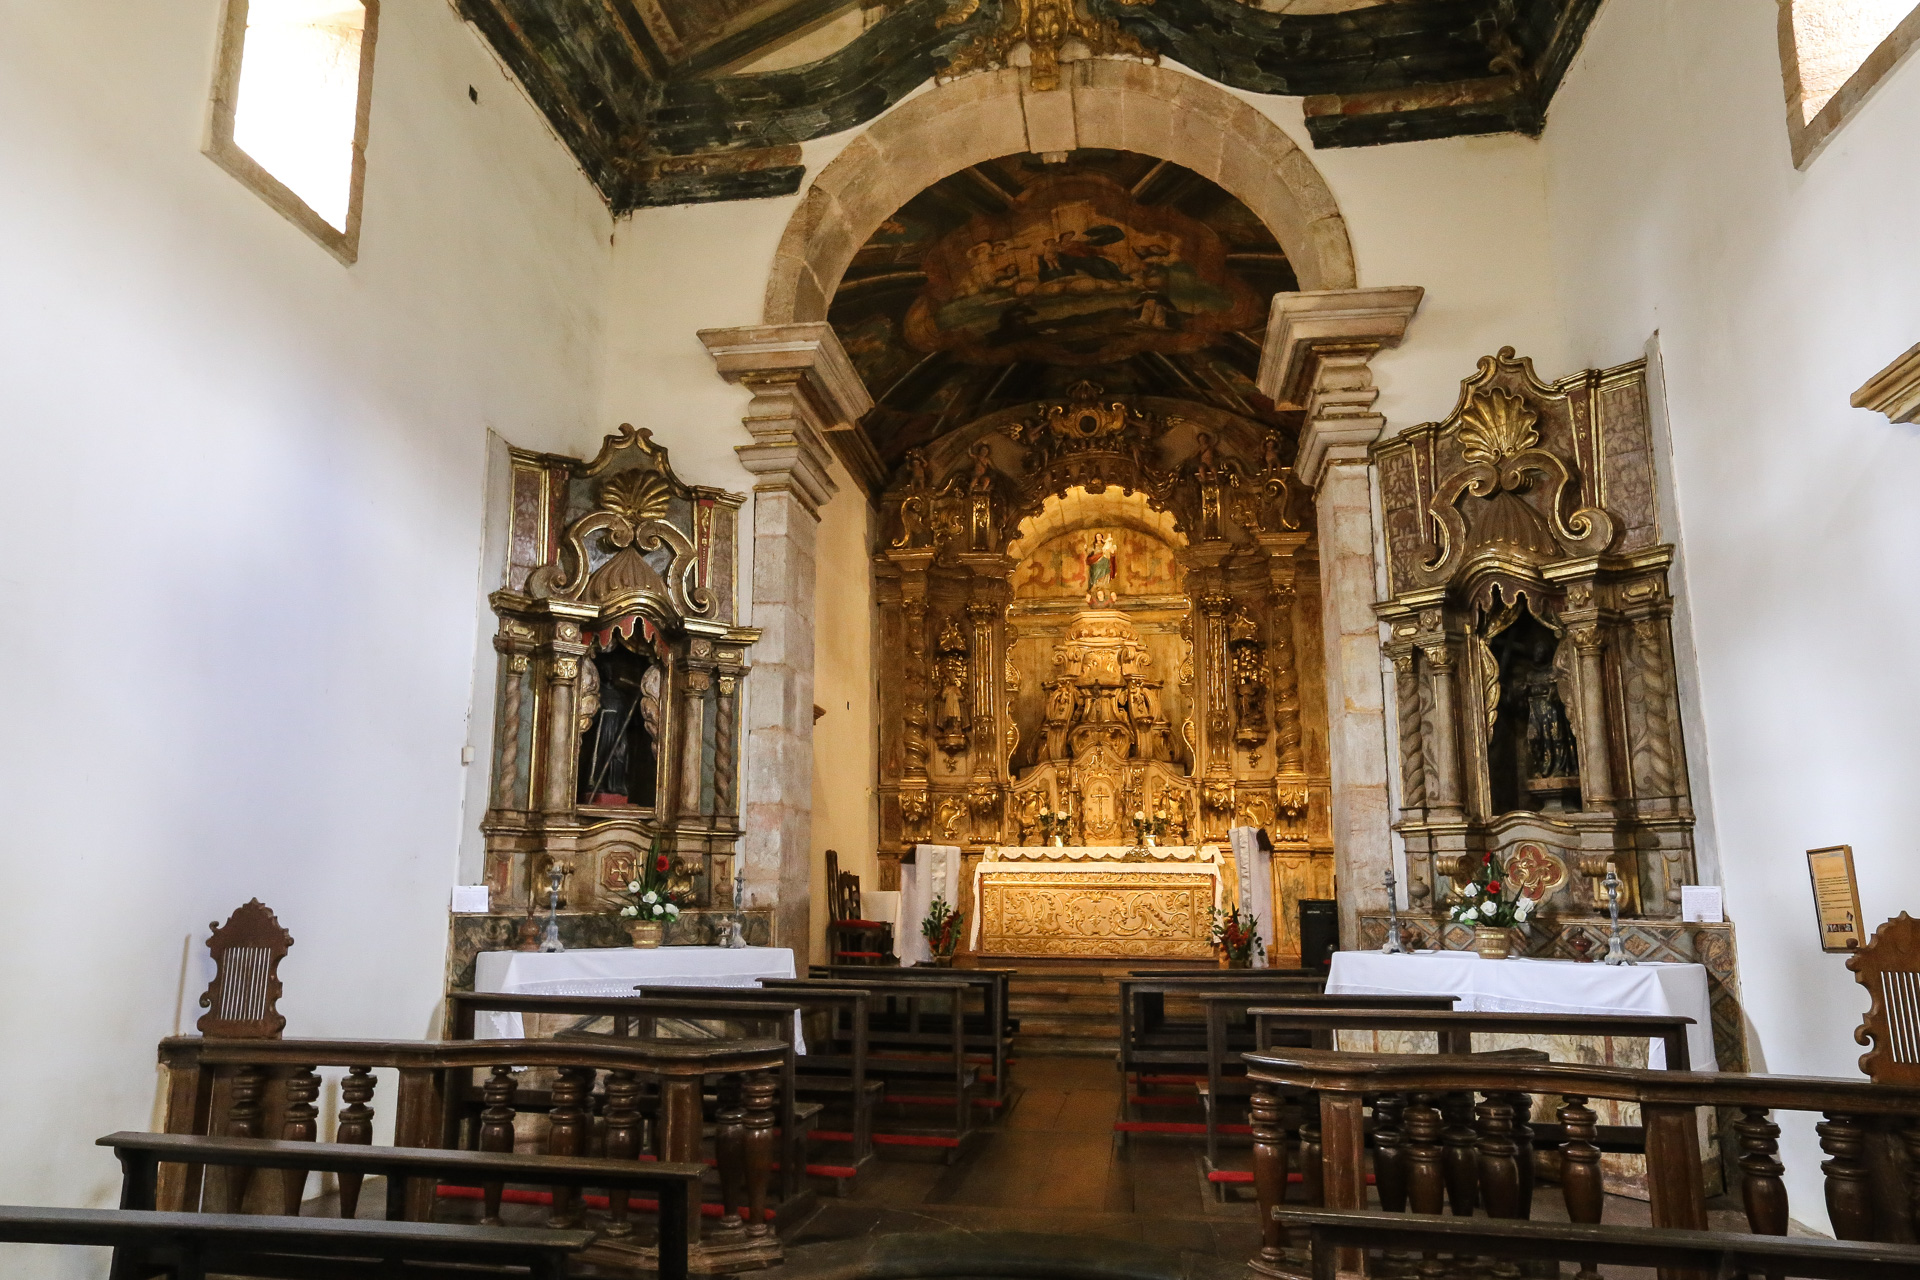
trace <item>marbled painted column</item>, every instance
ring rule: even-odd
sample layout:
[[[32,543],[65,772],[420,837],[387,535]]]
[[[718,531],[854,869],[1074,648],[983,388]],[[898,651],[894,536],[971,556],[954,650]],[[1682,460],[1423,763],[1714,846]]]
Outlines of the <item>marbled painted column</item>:
[[[726,380],[747,386],[754,394],[744,423],[754,442],[735,449],[743,466],[755,475],[750,622],[761,631],[747,685],[743,834],[736,870],[748,908],[774,908],[775,945],[791,947],[803,972],[809,958],[815,593],[819,508],[835,491],[825,433],[855,423],[871,406],[870,399],[830,327],[822,323],[703,331],[699,334]]]
[[[1580,733],[1578,739],[1584,807],[1589,810],[1599,810],[1614,801],[1614,791],[1610,758],[1605,687],[1605,633],[1598,624],[1573,625],[1571,632],[1577,655]]]
[[[1369,447],[1383,432],[1386,420],[1371,409],[1377,395],[1368,361],[1381,347],[1398,345],[1423,293],[1417,287],[1282,294],[1275,297],[1259,374],[1259,387],[1277,403],[1307,411],[1294,473],[1315,492],[1328,700],[1333,832],[1343,947],[1357,945],[1359,913],[1385,909],[1382,881],[1391,862],[1389,752],[1379,627],[1372,605],[1377,596]]]

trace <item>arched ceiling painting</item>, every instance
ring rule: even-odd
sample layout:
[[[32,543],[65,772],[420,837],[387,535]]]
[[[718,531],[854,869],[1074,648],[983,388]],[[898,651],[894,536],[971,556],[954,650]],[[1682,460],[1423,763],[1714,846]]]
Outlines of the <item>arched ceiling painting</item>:
[[[829,317],[877,404],[862,424],[888,472],[908,451],[996,411],[1031,402],[1067,398],[1075,383],[1092,382],[1108,394],[1164,397],[1204,404],[1292,436],[1299,415],[1277,412],[1253,384],[1271,296],[1298,288],[1292,268],[1272,233],[1240,201],[1188,169],[1129,152],[1080,150],[1050,162],[1034,155],[1006,157],[961,171],[927,189],[887,220],[857,253],[835,296]]]

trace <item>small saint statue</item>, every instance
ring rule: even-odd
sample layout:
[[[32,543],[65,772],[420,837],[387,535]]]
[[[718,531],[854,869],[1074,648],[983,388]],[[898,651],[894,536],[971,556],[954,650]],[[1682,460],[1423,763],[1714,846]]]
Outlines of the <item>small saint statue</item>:
[[[1088,582],[1087,603],[1091,608],[1117,603],[1115,587],[1118,566],[1117,555],[1118,549],[1116,540],[1110,532],[1096,533],[1090,542],[1085,556]]]

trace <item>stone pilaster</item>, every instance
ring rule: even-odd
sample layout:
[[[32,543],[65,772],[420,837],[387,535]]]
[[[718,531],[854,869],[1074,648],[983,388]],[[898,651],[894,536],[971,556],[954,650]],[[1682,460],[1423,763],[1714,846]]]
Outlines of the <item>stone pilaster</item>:
[[[1378,350],[1399,344],[1424,292],[1418,286],[1280,294],[1274,301],[1259,373],[1260,389],[1277,403],[1306,410],[1294,474],[1315,492],[1323,606],[1335,862],[1340,886],[1342,946],[1357,946],[1359,912],[1384,908],[1383,878],[1391,859],[1388,740],[1378,622],[1372,608],[1375,597],[1375,535],[1367,448],[1383,433],[1386,420],[1372,409],[1377,396],[1369,361]]]
[[[753,441],[735,449],[743,466],[755,476],[751,621],[762,630],[748,683],[743,804],[744,832],[737,867],[746,906],[774,910],[776,945],[793,947],[797,966],[807,964],[810,937],[812,745],[814,692],[814,615],[819,507],[836,491],[830,472],[830,438],[846,441],[872,401],[829,325],[811,323],[708,330],[699,333],[723,377],[754,393],[744,423]]]

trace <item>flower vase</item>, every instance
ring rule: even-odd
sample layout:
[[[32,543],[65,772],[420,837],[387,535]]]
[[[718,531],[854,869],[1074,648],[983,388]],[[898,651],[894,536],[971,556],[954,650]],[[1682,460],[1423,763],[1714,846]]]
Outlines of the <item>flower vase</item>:
[[[1511,955],[1512,943],[1512,931],[1508,928],[1474,926],[1473,950],[1483,959],[1506,959]]]
[[[637,948],[657,948],[663,943],[664,926],[659,921],[644,921],[634,920],[629,923],[632,945]]]
[[[938,954],[931,956],[931,963],[934,967],[947,968],[953,968],[955,959],[952,953]]]
[[[1064,839],[1060,834],[1056,834],[1050,837],[1049,843],[1051,847],[1061,848],[1065,845]]]

